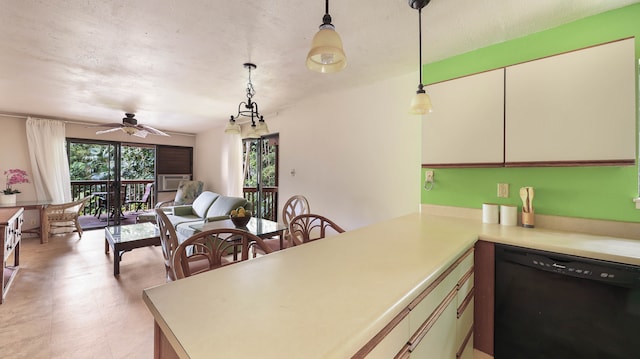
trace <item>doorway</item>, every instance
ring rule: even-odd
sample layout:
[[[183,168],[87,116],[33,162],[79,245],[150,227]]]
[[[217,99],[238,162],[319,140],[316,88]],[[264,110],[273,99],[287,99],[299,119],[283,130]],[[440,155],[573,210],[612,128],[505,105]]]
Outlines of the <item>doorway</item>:
[[[254,211],[254,216],[267,219],[274,221],[278,221],[278,189],[279,157],[279,133],[262,136],[256,139],[243,139],[243,168],[244,172],[243,193],[245,198],[252,203]]]
[[[91,229],[124,224],[135,223],[135,214],[126,214],[126,206],[132,202],[138,202],[143,195],[148,184],[153,184],[155,177],[155,146],[149,145],[79,139],[67,139],[67,147],[71,180],[72,196],[75,199],[87,196],[92,197],[79,218],[83,229]],[[153,208],[155,192],[142,204],[136,203],[135,210]]]

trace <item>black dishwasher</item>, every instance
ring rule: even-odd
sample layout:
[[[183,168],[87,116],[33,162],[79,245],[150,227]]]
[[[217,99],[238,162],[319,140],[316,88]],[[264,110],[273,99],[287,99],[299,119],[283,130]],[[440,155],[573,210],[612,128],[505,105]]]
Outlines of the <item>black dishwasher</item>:
[[[555,253],[504,245],[495,245],[495,310],[494,353],[496,359],[542,359],[561,358],[640,359],[640,267]]]

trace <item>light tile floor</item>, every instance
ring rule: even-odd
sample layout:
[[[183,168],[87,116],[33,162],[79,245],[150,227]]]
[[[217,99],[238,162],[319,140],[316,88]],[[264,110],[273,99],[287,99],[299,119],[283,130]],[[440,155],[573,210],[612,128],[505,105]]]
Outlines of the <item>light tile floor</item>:
[[[0,357],[13,359],[78,358],[114,359],[119,358],[153,358],[153,319],[142,299],[142,289],[165,283],[164,263],[160,247],[139,248],[124,254],[120,267],[120,277],[113,277],[113,254],[104,255],[104,229],[85,231],[83,238],[79,240],[77,234],[52,236],[48,244],[41,244],[37,238],[23,239],[20,255],[20,269],[0,309]]]

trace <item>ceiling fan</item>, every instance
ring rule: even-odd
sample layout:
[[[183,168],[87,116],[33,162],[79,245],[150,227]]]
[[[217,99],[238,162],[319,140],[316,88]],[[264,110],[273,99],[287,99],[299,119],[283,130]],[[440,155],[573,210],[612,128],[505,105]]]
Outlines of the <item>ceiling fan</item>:
[[[134,118],[135,114],[131,113],[125,113],[125,117],[122,119],[122,123],[116,123],[96,125],[96,127],[111,127],[110,129],[97,131],[96,134],[102,134],[116,131],[121,130],[127,134],[139,137],[144,138],[149,134],[164,136],[169,136],[168,134],[152,127],[138,123],[137,119]]]

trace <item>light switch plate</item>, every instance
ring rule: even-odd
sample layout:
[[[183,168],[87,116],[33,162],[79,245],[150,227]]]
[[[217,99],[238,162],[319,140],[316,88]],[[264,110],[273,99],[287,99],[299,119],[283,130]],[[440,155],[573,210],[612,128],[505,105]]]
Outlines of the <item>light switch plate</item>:
[[[508,198],[509,196],[509,184],[505,183],[498,183],[498,185],[497,196],[500,198]]]

